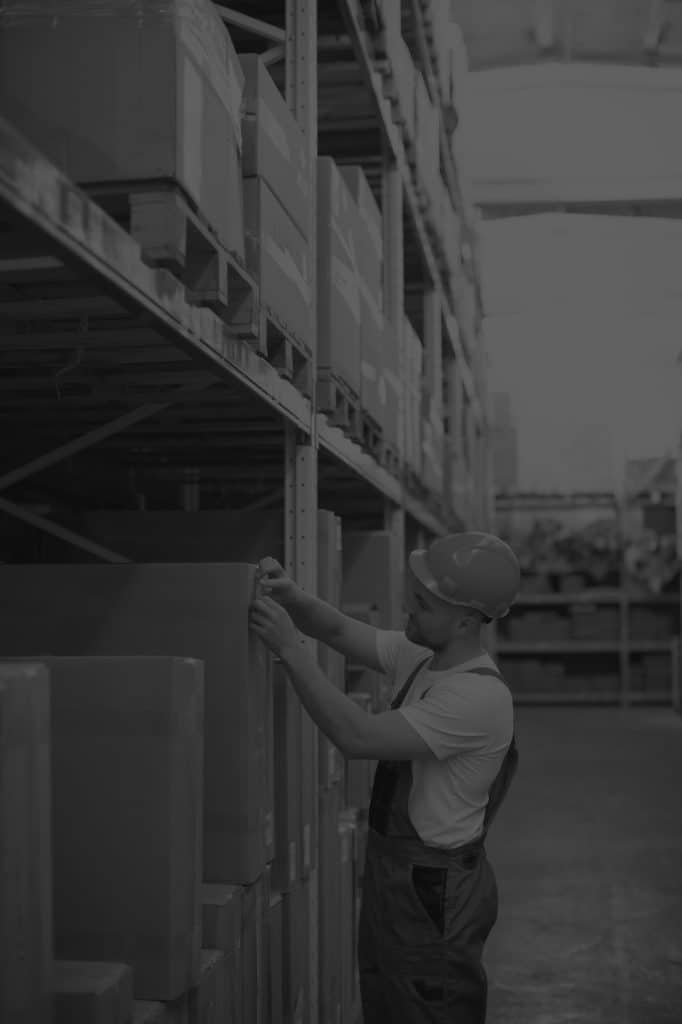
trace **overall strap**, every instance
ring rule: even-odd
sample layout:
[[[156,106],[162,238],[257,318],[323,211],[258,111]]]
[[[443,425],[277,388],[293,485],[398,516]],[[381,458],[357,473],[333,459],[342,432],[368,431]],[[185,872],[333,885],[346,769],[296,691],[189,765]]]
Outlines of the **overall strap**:
[[[419,662],[410,674],[399,692],[391,703],[391,711],[400,707],[404,701],[412,684],[421,670],[431,658],[429,654],[427,657]]]

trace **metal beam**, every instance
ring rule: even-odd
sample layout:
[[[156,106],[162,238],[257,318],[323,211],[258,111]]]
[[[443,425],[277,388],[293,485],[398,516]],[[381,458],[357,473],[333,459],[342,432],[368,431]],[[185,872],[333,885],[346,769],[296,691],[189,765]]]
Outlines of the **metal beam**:
[[[3,490],[111,436],[116,435],[130,426],[161,411],[176,402],[206,389],[216,382],[216,378],[208,375],[203,381],[195,382],[190,386],[178,388],[166,401],[146,404],[63,445],[0,477],[0,490]]]
[[[32,512],[15,503],[0,497],[0,510],[33,526],[83,550],[106,562],[117,564],[129,563],[131,560],[121,555],[91,541],[72,531],[53,522],[45,517]]]
[[[232,10],[216,4],[216,10],[223,21],[252,34],[279,44],[284,44],[286,36],[285,30],[244,14]]]

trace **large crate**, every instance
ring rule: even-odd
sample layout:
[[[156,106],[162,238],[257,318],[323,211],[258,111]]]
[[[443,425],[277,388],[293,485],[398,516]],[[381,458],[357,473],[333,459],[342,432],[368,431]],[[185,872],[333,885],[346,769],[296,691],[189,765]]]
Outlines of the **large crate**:
[[[267,856],[267,707],[268,659],[263,647],[248,627],[248,616],[255,585],[255,566],[245,564],[5,566],[0,577],[0,603],[9,610],[0,620],[0,650],[11,656],[28,655],[40,648],[56,655],[170,655],[201,659],[205,666],[204,857],[203,881],[248,884],[264,872]]]
[[[126,962],[133,968],[135,998],[143,1000],[175,1000],[199,982],[201,933],[202,807],[204,707],[203,667],[199,661],[171,658],[82,658],[47,658],[51,681],[55,953],[60,959]]]
[[[52,1024],[53,967],[52,860],[50,732],[50,685],[48,669],[42,664],[4,664],[0,665],[0,1020],[21,1024]]]
[[[258,282],[261,307],[277,326],[310,354],[314,342],[312,315],[312,282],[309,244],[287,211],[262,178],[250,178],[243,182],[246,258],[247,266]]]
[[[289,108],[284,97],[272,78],[259,54],[240,55],[240,61],[245,78],[244,89],[244,118],[242,124],[243,149],[242,170],[245,178],[262,177],[306,240],[310,236],[311,175],[304,135]]]
[[[317,164],[317,269],[318,377],[331,377],[342,382],[357,399],[360,395],[361,306],[358,279],[358,250],[356,205],[338,167],[330,157],[321,157]]]
[[[4,5],[0,41],[0,114],[21,128],[22,132],[74,182],[86,184],[156,181],[176,181],[228,250],[243,257],[243,227],[240,183],[241,113],[243,74],[226,28],[209,0],[147,0],[143,6],[117,0],[105,4],[76,0],[66,5],[27,4],[20,0],[8,0]]]

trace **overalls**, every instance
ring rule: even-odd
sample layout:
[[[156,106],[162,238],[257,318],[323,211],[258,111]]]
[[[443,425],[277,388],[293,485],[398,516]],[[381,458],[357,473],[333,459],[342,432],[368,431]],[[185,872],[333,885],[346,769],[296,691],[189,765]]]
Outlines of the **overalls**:
[[[514,738],[491,789],[481,838],[450,851],[429,847],[421,841],[408,816],[408,801],[412,784],[412,762],[378,762],[369,811],[369,832],[359,927],[358,956],[364,1024],[485,1024],[488,982],[482,963],[483,946],[498,916],[498,895],[495,877],[483,847],[488,828],[504,798],[517,766],[518,756]],[[427,658],[416,667],[390,707],[399,708]],[[468,671],[503,679],[495,670],[482,668]]]

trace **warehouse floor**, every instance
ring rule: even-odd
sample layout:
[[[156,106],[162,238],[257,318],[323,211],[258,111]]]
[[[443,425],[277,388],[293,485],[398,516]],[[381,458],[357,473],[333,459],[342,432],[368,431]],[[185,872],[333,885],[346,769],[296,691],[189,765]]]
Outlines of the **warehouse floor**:
[[[682,717],[667,709],[551,709],[523,707],[517,710],[517,736],[521,759],[518,777],[488,841],[488,852],[497,874],[500,893],[500,916],[486,948],[485,960],[490,982],[488,1024],[679,1024],[682,1019]]]

